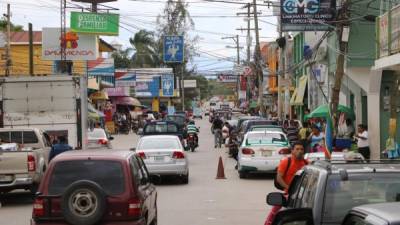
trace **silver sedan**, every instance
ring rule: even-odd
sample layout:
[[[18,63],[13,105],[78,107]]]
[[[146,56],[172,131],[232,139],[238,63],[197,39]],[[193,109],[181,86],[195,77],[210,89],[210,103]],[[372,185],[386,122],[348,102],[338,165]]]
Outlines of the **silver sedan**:
[[[182,145],[180,141],[179,137],[171,135],[152,135],[148,136],[145,136],[140,139],[135,150],[139,156],[143,159],[150,174],[153,175],[157,175],[161,176],[166,175],[176,175],[182,178],[182,183],[188,183],[189,179],[189,163],[186,154]]]

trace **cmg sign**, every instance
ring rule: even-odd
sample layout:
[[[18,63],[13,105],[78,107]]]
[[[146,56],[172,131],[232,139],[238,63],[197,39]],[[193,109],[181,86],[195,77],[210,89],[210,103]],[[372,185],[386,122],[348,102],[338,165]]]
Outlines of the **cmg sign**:
[[[336,0],[281,0],[281,23],[282,31],[312,31],[327,30],[331,29],[329,25],[334,18],[335,14]]]

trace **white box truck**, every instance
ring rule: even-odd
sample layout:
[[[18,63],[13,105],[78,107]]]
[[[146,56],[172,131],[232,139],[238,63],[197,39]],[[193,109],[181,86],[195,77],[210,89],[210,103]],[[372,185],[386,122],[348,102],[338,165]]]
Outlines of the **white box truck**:
[[[81,142],[80,79],[79,77],[66,76],[60,75],[50,75],[52,76],[29,77],[25,76],[17,77],[5,77],[0,79],[0,127],[5,128],[22,128],[31,127],[41,129],[49,135],[53,136],[65,135],[68,139],[68,143],[73,147],[81,147]]]

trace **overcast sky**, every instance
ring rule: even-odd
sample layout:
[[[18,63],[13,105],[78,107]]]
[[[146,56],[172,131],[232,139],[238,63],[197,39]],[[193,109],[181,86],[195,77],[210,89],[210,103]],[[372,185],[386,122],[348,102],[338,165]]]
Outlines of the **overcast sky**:
[[[247,0],[221,0],[227,2],[210,2],[203,0],[186,0],[189,4],[189,11],[195,23],[195,30],[191,32],[191,35],[199,35],[201,39],[198,45],[200,57],[196,57],[194,63],[199,71],[210,72],[226,70],[231,70],[236,60],[236,50],[225,46],[234,46],[233,40],[229,39],[222,40],[222,37],[230,36],[240,34],[240,45],[246,47],[246,32],[237,31],[236,28],[247,28],[247,23],[243,17],[237,17],[235,13],[248,11],[245,9],[241,9],[244,5],[228,3],[233,2],[247,3]],[[154,31],[156,26],[156,18],[162,11],[165,5],[165,0],[119,0],[116,2],[106,4],[119,9],[120,19],[120,33],[118,37],[102,37],[109,42],[116,40],[125,46],[129,46],[129,38],[133,36],[135,32],[141,29],[145,29]],[[12,23],[23,25],[26,30],[29,22],[33,23],[34,30],[41,30],[42,27],[60,27],[60,0],[36,0],[32,1],[22,0],[3,0],[0,4],[2,13],[6,13],[6,7],[7,3],[11,3],[12,19]],[[276,26],[270,24],[276,24],[276,17],[272,17],[272,8],[269,8],[265,5],[260,5],[257,10],[261,13],[259,22],[261,41],[273,41],[277,38]],[[86,5],[83,3],[78,3],[67,0],[67,6],[80,5]],[[242,48],[240,55],[242,60],[246,58],[246,48]],[[252,31],[253,42],[252,51],[254,48],[254,31]],[[258,1],[257,4],[264,4],[264,1]],[[69,27],[69,13],[68,14],[67,25]],[[79,10],[77,9],[68,9],[68,12],[72,10]],[[252,28],[254,24],[252,20]]]

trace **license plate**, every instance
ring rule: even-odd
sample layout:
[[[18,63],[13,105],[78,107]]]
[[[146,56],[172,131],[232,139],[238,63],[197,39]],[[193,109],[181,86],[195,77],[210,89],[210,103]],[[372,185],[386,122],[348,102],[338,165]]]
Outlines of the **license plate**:
[[[0,182],[8,182],[12,181],[12,176],[10,175],[0,175]]]
[[[164,156],[154,156],[154,161],[164,161],[165,157],[164,159]]]
[[[262,151],[262,156],[267,157],[272,155],[272,152],[270,151]]]

